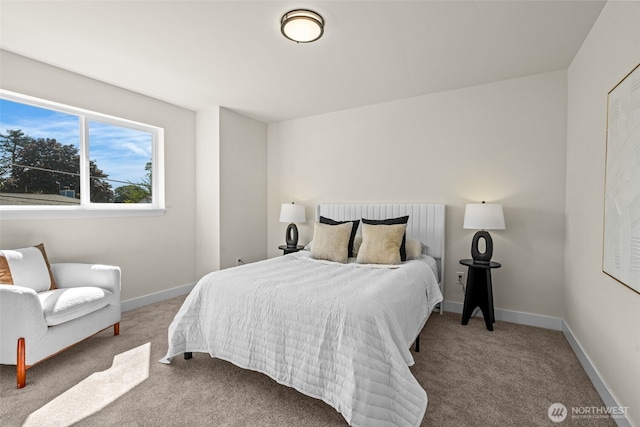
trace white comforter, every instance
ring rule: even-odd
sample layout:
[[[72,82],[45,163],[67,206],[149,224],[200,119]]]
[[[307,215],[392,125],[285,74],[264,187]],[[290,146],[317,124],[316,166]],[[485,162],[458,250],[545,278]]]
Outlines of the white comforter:
[[[211,273],[203,277],[189,295],[169,327],[168,352],[161,362],[169,364],[172,358],[185,352],[208,352],[211,356],[229,361],[243,368],[262,372],[282,384],[292,387],[309,396],[323,400],[341,413],[349,424],[355,426],[416,426],[420,424],[427,406],[427,395],[408,368],[415,363],[409,348],[424,325],[433,308],[442,298],[433,269],[433,259],[428,257],[403,263],[401,267],[365,266],[353,263],[340,264],[315,260],[305,250],[294,254]]]

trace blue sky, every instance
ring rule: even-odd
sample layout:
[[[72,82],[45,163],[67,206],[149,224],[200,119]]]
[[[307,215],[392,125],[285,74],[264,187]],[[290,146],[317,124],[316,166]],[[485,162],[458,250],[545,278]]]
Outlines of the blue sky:
[[[95,121],[89,121],[89,159],[96,161],[98,168],[109,175],[109,179],[128,182],[139,182],[146,176],[145,165],[152,157],[152,135],[148,132],[141,131]],[[21,129],[25,135],[35,138],[54,138],[63,145],[73,145],[79,148],[79,118],[73,115],[10,101],[0,98],[0,133],[6,134],[8,130]],[[116,182],[111,182],[114,189],[124,184]]]

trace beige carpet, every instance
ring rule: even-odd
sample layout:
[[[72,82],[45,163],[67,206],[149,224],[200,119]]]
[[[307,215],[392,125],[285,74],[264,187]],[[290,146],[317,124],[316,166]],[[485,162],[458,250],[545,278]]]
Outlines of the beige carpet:
[[[346,426],[342,416],[325,403],[278,384],[265,375],[241,369],[229,363],[198,353],[189,362],[177,357],[170,366],[156,362],[166,353],[167,327],[184,299],[180,297],[122,314],[121,336],[114,337],[110,329],[27,371],[27,388],[15,389],[15,367],[0,365],[0,426],[39,425],[120,426]],[[423,426],[546,426],[554,425],[599,426],[616,425],[612,419],[578,419],[571,416],[571,407],[602,407],[602,402],[561,332],[499,322],[492,333],[486,330],[482,319],[472,319],[467,327],[460,325],[460,314],[432,315],[422,334],[421,353],[414,353],[416,364],[411,370],[428,393],[429,402]],[[549,406],[560,402],[569,410],[569,416],[560,423],[553,423],[548,416]]]

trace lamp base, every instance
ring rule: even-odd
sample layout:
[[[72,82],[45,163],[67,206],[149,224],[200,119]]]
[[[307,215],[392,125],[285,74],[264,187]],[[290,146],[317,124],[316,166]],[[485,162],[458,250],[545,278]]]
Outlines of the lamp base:
[[[297,247],[298,239],[298,233],[297,226],[293,223],[292,223],[288,225],[286,232],[285,239],[287,247],[291,248],[295,248]]]
[[[485,230],[481,230],[476,233],[473,238],[471,248],[471,253],[474,263],[486,265],[490,264],[491,259],[493,251],[493,244],[492,239],[489,233]],[[484,239],[485,243],[485,251],[481,252],[478,247],[480,239]]]

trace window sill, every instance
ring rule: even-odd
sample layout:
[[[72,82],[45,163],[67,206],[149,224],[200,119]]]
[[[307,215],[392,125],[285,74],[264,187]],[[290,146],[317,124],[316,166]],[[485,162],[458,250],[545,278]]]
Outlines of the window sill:
[[[166,208],[98,208],[94,207],[90,208],[58,208],[48,207],[26,208],[12,208],[2,207],[0,210],[0,220],[60,219],[120,217],[161,216],[166,213]]]

